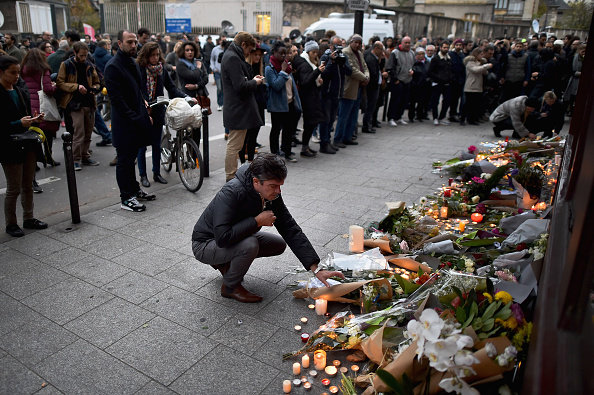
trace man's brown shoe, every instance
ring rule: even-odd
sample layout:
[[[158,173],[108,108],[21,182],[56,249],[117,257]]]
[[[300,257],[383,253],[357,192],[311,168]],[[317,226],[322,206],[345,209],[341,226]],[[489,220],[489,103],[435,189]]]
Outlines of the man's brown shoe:
[[[262,297],[258,295],[252,293],[246,290],[241,284],[235,287],[232,293],[227,292],[224,283],[221,289],[221,296],[227,298],[231,298],[243,303],[257,303],[262,301]]]

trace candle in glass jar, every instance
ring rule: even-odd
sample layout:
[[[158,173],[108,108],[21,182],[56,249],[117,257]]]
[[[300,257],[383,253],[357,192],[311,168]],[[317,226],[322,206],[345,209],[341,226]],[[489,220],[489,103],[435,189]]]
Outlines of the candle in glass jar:
[[[310,390],[312,386],[313,385],[309,382],[304,382],[303,384],[303,388],[306,390]]]
[[[288,394],[289,393],[291,392],[291,381],[289,380],[284,380],[283,383],[283,392]]]
[[[460,232],[464,232],[465,230],[465,225],[466,225],[465,221],[460,221],[459,226],[459,230]]]
[[[309,368],[310,364],[309,354],[308,356],[307,354],[302,357],[302,364],[303,368]]]
[[[316,350],[314,353],[314,366],[316,370],[324,370],[326,366],[326,352],[323,350]]]
[[[325,368],[325,372],[328,376],[333,377],[337,374],[337,367],[335,366],[326,366]]]
[[[315,302],[315,310],[317,315],[324,315],[327,311],[327,300],[323,299],[316,299]]]
[[[301,366],[298,361],[293,364],[293,374],[295,375],[299,375],[301,372]]]
[[[356,225],[351,225],[349,228],[349,251],[356,253],[360,253],[364,251],[364,228],[360,226]]]
[[[302,333],[301,335],[301,339],[303,343],[306,343],[309,339],[310,335],[306,333]]]
[[[440,208],[440,217],[443,219],[447,219],[448,217],[448,207],[447,205]]]
[[[473,213],[471,216],[472,221],[477,222],[481,222],[483,219],[483,215],[479,213]]]

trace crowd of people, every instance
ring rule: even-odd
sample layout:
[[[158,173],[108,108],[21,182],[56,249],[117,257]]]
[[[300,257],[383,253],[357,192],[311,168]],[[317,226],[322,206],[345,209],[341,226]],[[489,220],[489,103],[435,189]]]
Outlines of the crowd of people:
[[[402,127],[410,123],[431,120],[435,126],[449,125],[454,122],[462,126],[492,121],[495,136],[500,137],[503,130],[513,130],[513,137],[532,137],[541,132],[546,136],[559,133],[576,97],[587,43],[569,34],[562,39],[544,33],[528,39],[485,39],[474,41],[452,37],[429,40],[425,37],[372,37],[365,46],[362,36],[340,37],[330,30],[319,40],[309,37],[263,40],[257,35],[241,32],[232,37],[207,38],[203,43],[198,36],[178,35],[176,39],[141,28],[137,32],[121,31],[112,39],[108,33],[83,38],[76,30],[68,30],[59,40],[46,31],[34,42],[26,38],[19,43],[13,34],[0,34],[3,49],[0,53],[0,94],[3,128],[1,161],[7,180],[5,207],[7,232],[15,237],[24,235],[16,220],[16,202],[20,193],[26,227],[42,228],[48,226],[33,217],[33,193],[43,191],[35,181],[36,162],[58,167],[51,145],[61,124],[73,135],[73,151],[75,171],[100,164],[92,158],[90,146],[93,129],[103,138],[96,146],[115,146],[117,157],[109,164],[115,166],[123,209],[143,212],[146,207],[138,201],[156,198],[139,187],[150,187],[146,167],[146,146],[151,145],[153,152],[159,152],[164,115],[162,106],[152,110],[148,104],[166,91],[170,97],[186,97],[202,103],[208,98],[209,74],[213,74],[216,91],[216,109],[223,112],[223,124],[228,141],[225,162],[226,181],[234,178],[238,162],[253,161],[258,148],[263,148],[256,140],[267,110],[272,124],[269,140],[270,151],[291,163],[298,160],[292,149],[298,145],[300,158],[315,158],[318,153],[335,154],[349,146],[356,146],[359,133],[375,133],[381,127]],[[12,134],[25,132],[33,124],[45,133],[45,143],[10,149]],[[47,121],[41,112],[39,92],[55,98],[63,119]],[[111,103],[111,131],[105,124],[97,106],[96,96],[106,92]],[[167,183],[159,171],[159,155],[153,155],[153,182]],[[136,177],[135,162],[139,166],[140,184]]]

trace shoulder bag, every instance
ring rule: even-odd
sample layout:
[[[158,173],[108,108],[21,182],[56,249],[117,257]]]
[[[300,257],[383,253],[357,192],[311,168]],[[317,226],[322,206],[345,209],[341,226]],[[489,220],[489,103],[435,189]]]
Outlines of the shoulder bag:
[[[40,112],[45,114],[44,121],[60,121],[61,118],[55,98],[48,96],[43,90],[43,75],[42,73],[41,82],[41,90],[37,91],[39,99],[40,107]]]
[[[46,138],[44,133],[41,129],[37,127],[31,126],[28,130],[22,133],[15,134],[11,134],[10,137],[14,145],[20,149],[23,149],[34,146],[36,144],[45,142]]]

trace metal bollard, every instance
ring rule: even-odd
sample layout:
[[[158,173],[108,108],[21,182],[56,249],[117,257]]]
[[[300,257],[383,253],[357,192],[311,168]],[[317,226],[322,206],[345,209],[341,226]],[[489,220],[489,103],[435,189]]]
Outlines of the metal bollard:
[[[204,177],[209,177],[209,138],[208,109],[202,109],[202,124],[203,156],[203,173]]]
[[[73,136],[68,132],[62,133],[64,155],[68,189],[71,213],[72,221],[73,224],[81,223],[76,181],[72,148],[72,142]]]

